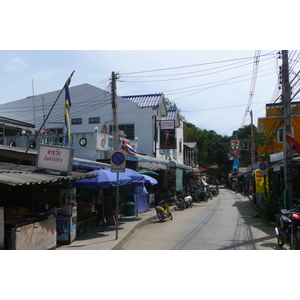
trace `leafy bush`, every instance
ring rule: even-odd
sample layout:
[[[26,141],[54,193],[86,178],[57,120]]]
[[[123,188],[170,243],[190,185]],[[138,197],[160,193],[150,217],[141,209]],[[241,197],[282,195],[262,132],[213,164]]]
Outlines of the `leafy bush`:
[[[258,208],[257,209],[262,217],[266,220],[269,221],[273,221],[273,223],[276,219],[276,213],[277,215],[280,211],[280,204],[275,198],[273,193],[271,193],[267,196],[264,196],[262,202]]]

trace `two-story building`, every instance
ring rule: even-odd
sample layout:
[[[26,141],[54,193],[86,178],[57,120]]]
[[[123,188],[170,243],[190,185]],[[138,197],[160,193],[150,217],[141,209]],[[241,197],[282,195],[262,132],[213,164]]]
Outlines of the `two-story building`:
[[[177,190],[181,190],[183,185],[182,180],[184,171],[191,170],[191,167],[185,166],[183,159],[183,124],[179,119],[177,110],[167,110],[163,94],[144,95],[117,97],[117,109],[119,130],[123,133],[120,136],[120,145],[125,138],[138,153],[134,155],[125,155],[130,168],[146,168],[153,171],[162,170],[169,175],[167,185],[175,185]],[[72,145],[74,149],[74,156],[78,158],[87,159],[95,161],[106,162],[110,160],[111,151],[113,147],[112,128],[112,98],[109,92],[88,84],[69,87],[71,98],[71,108],[70,112],[71,122]],[[7,118],[17,119],[23,122],[35,124],[35,131],[43,127],[36,143],[64,145],[64,92],[59,98],[50,115],[48,114],[60,91],[55,91],[47,93],[32,96],[0,105],[0,114]],[[35,132],[30,133],[26,132],[23,137],[2,137],[2,142],[7,145],[12,144],[17,147],[27,148]]]
[[[266,153],[270,154],[279,152],[283,151],[284,140],[283,131],[284,122],[283,115],[283,108],[282,103],[271,103],[266,105],[266,110],[265,117],[258,118],[258,124],[257,128],[258,132],[264,132],[266,137],[265,145],[258,147],[258,154],[259,160],[263,160]],[[299,143],[300,139],[300,102],[291,102],[291,117],[292,135]],[[294,153],[295,157],[299,154]]]

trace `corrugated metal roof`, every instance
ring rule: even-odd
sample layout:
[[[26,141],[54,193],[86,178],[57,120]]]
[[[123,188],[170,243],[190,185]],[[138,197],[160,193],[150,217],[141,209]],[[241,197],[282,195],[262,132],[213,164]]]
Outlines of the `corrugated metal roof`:
[[[154,107],[159,106],[164,97],[164,94],[162,93],[158,94],[154,94],[140,95],[126,96],[122,96],[122,97],[131,101],[135,103],[140,107]]]
[[[94,176],[91,174],[75,172],[72,172],[72,174],[66,174],[64,175],[60,173],[48,171],[41,170],[37,170],[36,167],[22,165],[18,166],[14,164],[4,163],[0,162],[0,184],[11,186],[30,185],[36,185],[45,184],[64,181],[71,181],[85,178]]]
[[[162,117],[162,120],[176,120],[178,112],[178,110],[174,109],[170,109],[172,110],[168,110],[167,115],[164,117]]]

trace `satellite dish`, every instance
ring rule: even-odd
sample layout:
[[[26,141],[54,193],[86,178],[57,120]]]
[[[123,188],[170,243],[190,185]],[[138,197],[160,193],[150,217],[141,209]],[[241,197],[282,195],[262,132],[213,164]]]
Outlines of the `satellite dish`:
[[[286,137],[287,140],[292,149],[293,150],[299,154],[300,154],[300,146],[298,142],[290,135],[287,134]]]

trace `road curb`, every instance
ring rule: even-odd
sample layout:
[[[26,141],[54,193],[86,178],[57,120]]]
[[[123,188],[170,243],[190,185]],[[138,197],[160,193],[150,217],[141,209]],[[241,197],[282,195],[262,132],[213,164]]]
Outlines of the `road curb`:
[[[111,250],[120,250],[122,247],[129,239],[136,230],[148,223],[149,223],[154,220],[157,219],[157,215],[154,215],[142,221],[137,224],[121,239],[120,240]],[[171,207],[170,206],[170,211],[174,211],[175,210],[175,206]]]
[[[152,216],[142,221],[137,224],[121,239],[120,240],[111,250],[120,250],[121,248],[129,239],[136,230],[141,227],[157,218],[156,214],[155,216]]]

